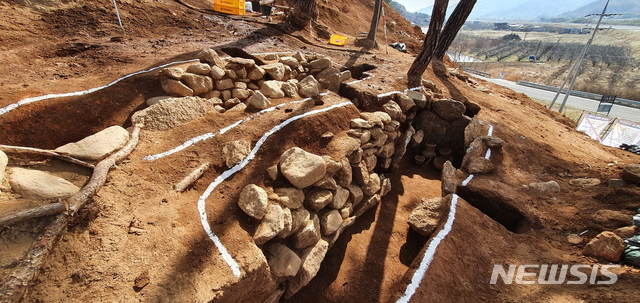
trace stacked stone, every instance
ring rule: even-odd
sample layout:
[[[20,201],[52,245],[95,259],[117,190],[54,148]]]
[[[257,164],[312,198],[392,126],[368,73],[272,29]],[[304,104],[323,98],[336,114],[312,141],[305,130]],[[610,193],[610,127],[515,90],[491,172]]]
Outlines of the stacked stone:
[[[432,81],[423,81],[422,93],[427,99],[425,107],[421,108],[417,114],[415,119],[413,125],[417,131],[421,131],[424,135],[422,139],[424,143],[436,144],[440,148],[448,147],[452,150],[454,154],[463,155],[465,152],[465,129],[471,121],[471,118],[478,114],[481,108],[476,103],[467,100],[463,102],[448,98],[444,98],[440,89]]]
[[[276,99],[286,97],[316,97],[324,88],[338,93],[341,83],[351,78],[350,71],[341,72],[333,67],[329,59],[316,54],[306,57],[302,53],[298,52],[291,56],[280,57],[273,55],[266,58],[276,62],[262,65],[257,65],[254,59],[236,58],[222,60],[213,49],[207,49],[200,52],[197,56],[200,62],[189,66],[186,70],[179,68],[165,68],[160,71],[159,76],[163,90],[169,95],[181,97],[198,96],[211,100],[218,112],[223,112],[228,110],[243,111],[248,105],[258,109],[263,109],[270,106],[270,99]]]
[[[319,156],[295,147],[284,152],[281,156],[278,164],[268,168],[268,174],[272,181],[286,181],[290,186],[266,189],[254,184],[246,185],[240,195],[238,204],[245,213],[260,222],[253,236],[255,243],[263,248],[273,275],[281,282],[288,281],[285,296],[290,297],[307,284],[316,275],[328,249],[333,245],[343,230],[354,223],[357,218],[370,208],[380,202],[382,196],[389,192],[391,187],[390,181],[373,172],[362,158],[362,152],[352,151],[344,151],[348,156],[335,160],[328,156]],[[357,141],[351,138],[352,143]]]

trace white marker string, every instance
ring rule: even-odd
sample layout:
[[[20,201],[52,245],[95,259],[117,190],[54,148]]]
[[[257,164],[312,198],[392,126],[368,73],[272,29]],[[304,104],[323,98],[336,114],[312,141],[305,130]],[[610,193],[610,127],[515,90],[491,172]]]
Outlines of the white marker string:
[[[111,86],[127,78],[143,73],[149,72],[172,65],[192,62],[199,61],[198,59],[191,59],[193,60],[180,61],[169,63],[162,65],[146,70],[140,71],[121,77],[106,85],[89,89],[82,91],[68,93],[54,94],[49,94],[41,96],[26,98],[7,106],[0,109],[0,115],[5,114],[21,106],[40,101],[50,99],[66,97],[75,96],[86,95]]]
[[[411,282],[407,287],[402,297],[396,302],[407,303],[415,293],[426,273],[426,272],[434,257],[438,246],[445,238],[451,230],[455,217],[458,196],[454,194],[452,197],[448,218],[444,226],[432,240],[430,243],[418,268],[412,277]]]

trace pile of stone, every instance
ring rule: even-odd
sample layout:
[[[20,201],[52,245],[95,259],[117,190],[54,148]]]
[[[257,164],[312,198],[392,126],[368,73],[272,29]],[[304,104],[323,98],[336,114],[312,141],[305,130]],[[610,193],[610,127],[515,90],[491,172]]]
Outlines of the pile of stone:
[[[391,187],[390,181],[373,172],[354,151],[340,159],[316,155],[295,147],[283,152],[278,163],[267,170],[271,181],[286,181],[287,186],[266,189],[254,184],[245,185],[241,193],[237,204],[245,213],[260,222],[253,236],[255,243],[263,248],[273,275],[281,282],[288,281],[286,294],[289,298],[309,282],[315,276],[328,249],[337,239],[342,231],[351,224],[368,209],[380,202],[382,196],[389,192]]]
[[[62,178],[43,171],[18,167],[8,167],[8,159],[5,153],[0,150],[0,184],[2,184],[4,178],[5,170],[8,171],[8,181],[11,191],[16,193],[26,199],[35,200],[50,200],[67,199],[80,191],[80,188],[69,181]],[[55,149],[55,152],[85,161],[96,162],[101,160],[123,147],[129,139],[129,132],[120,126],[112,126],[85,138],[77,142],[73,142],[62,146]]]
[[[332,66],[332,62],[318,53],[307,56],[299,52],[291,56],[266,55],[265,60],[272,63],[259,65],[252,59],[234,57],[223,61],[214,49],[205,49],[196,56],[201,62],[188,66],[185,70],[181,68],[165,68],[160,71],[159,76],[163,90],[168,94],[175,97],[188,97],[197,96],[210,100],[217,112],[224,112],[228,110],[243,111],[248,105],[261,110],[270,106],[270,99],[306,97],[313,97],[318,95],[324,88],[338,93],[341,83],[351,78],[351,73],[347,71],[341,72]],[[169,96],[151,98],[147,103],[154,103]]]

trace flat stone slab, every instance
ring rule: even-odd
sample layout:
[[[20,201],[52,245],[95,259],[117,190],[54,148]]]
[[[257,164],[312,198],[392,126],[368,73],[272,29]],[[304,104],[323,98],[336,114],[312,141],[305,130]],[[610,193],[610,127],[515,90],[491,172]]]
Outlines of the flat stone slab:
[[[104,159],[109,155],[123,147],[129,139],[129,132],[120,126],[112,126],[92,135],[87,137],[77,142],[64,145],[55,149],[56,152],[74,157],[79,159],[97,161]]]
[[[64,179],[41,171],[26,169],[16,167],[10,169],[9,183],[14,191],[27,199],[35,199],[39,200],[50,199],[66,199],[79,192],[80,188],[68,181]]]

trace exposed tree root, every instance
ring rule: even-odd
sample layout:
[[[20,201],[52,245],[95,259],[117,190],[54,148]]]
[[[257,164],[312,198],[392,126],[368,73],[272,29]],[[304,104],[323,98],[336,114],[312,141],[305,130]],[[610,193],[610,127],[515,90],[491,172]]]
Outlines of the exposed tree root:
[[[60,202],[58,203],[54,203],[27,210],[15,212],[0,216],[0,226],[8,226],[16,224],[30,219],[48,216],[61,213],[68,209],[66,204]]]
[[[72,157],[61,154],[51,150],[46,150],[28,147],[11,146],[5,145],[0,145],[0,150],[6,153],[21,153],[41,155],[50,157],[54,157],[68,162],[90,168],[95,168],[95,165],[86,162]]]
[[[90,180],[78,193],[67,200],[69,207],[69,212],[65,214],[59,214],[51,224],[46,227],[43,234],[29,251],[21,263],[13,272],[0,288],[0,302],[10,302],[15,303],[19,302],[28,286],[35,277],[56,242],[75,215],[100,188],[104,184],[108,172],[116,163],[121,161],[127,157],[133,150],[136,146],[138,142],[141,125],[135,125],[131,134],[129,142],[120,150],[97,164]]]

